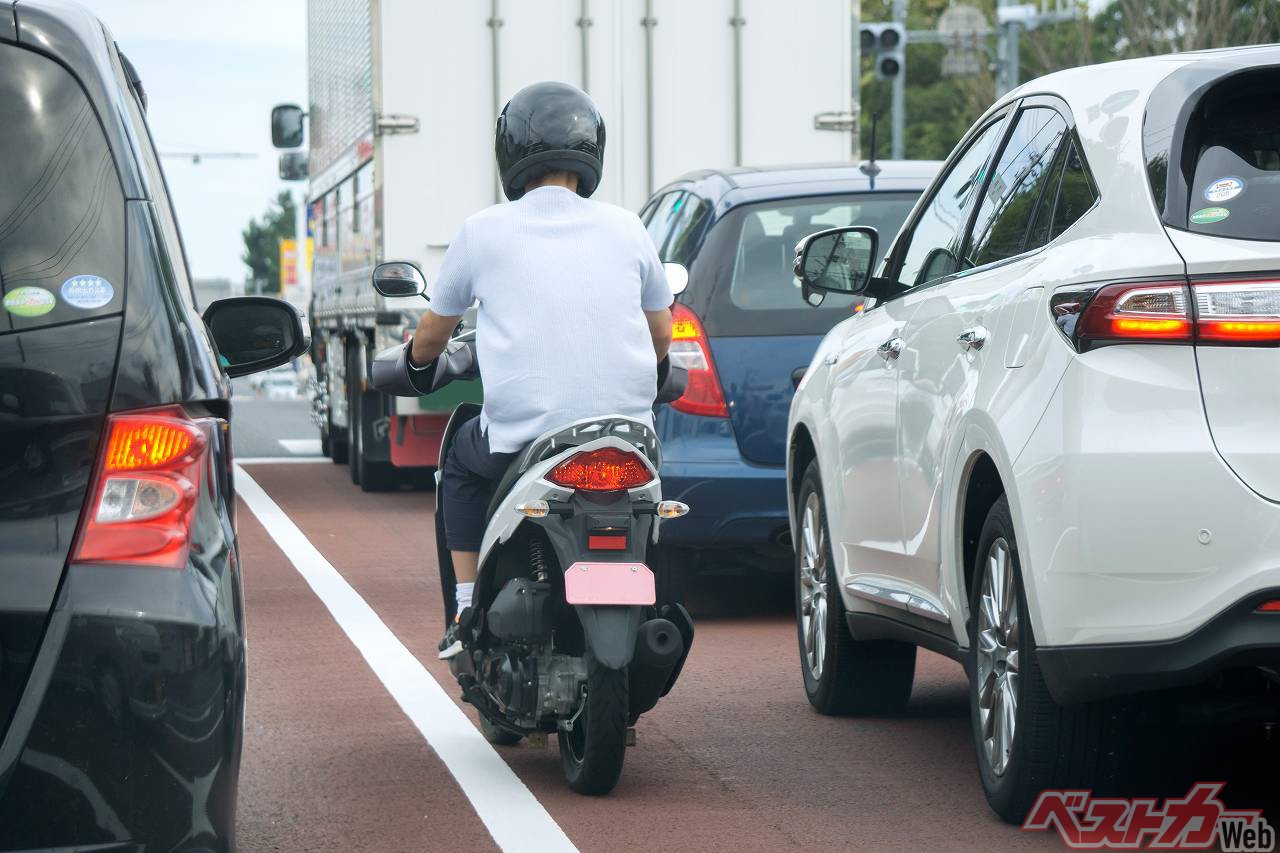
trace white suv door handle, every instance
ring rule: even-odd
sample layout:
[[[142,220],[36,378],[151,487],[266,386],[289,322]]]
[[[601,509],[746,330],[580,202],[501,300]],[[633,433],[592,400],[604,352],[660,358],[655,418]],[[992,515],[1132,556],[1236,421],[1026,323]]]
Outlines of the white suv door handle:
[[[905,341],[897,336],[881,344],[877,350],[877,354],[887,362],[897,360],[901,354],[905,346]]]
[[[973,350],[981,350],[989,338],[989,332],[985,327],[979,326],[964,330],[958,337],[957,341],[962,349],[967,352]]]

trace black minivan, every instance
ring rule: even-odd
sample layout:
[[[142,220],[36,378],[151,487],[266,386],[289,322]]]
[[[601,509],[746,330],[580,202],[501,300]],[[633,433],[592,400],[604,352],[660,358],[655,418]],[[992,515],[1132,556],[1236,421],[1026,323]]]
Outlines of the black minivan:
[[[310,334],[300,314],[286,303],[255,296],[218,301],[198,314],[177,223],[147,127],[143,87],[99,19],[66,0],[0,0],[0,433],[0,849],[219,850],[232,849],[245,690],[243,609],[233,510],[230,377],[276,366],[306,351]]]

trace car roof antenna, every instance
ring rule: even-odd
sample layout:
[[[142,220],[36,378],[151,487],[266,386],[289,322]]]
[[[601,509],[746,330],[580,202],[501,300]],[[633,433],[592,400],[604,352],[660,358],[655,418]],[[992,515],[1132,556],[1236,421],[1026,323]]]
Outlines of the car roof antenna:
[[[872,119],[870,139],[870,159],[860,164],[859,168],[861,172],[869,178],[869,187],[870,191],[875,191],[875,178],[882,171],[876,161],[877,149],[877,135],[878,113],[872,113]]]

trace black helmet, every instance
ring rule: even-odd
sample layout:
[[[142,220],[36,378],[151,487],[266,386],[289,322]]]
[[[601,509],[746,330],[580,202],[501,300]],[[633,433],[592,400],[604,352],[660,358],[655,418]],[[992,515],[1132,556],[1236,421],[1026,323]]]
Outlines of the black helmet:
[[[543,82],[530,85],[516,92],[496,120],[495,149],[503,190],[509,200],[516,200],[522,196],[527,182],[553,171],[569,171],[579,175],[578,194],[588,198],[598,186],[602,170],[605,141],[604,122],[594,103],[587,94],[573,85],[557,82]]]

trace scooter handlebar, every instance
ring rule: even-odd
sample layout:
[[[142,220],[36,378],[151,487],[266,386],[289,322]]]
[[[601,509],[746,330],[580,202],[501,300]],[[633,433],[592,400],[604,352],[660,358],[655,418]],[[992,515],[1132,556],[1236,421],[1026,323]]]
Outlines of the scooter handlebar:
[[[415,397],[428,395],[439,390],[454,380],[478,378],[479,372],[473,341],[468,339],[451,340],[441,355],[422,367],[414,367],[409,358],[411,341],[385,349],[375,355],[372,367],[371,383],[376,390],[397,396]]]

